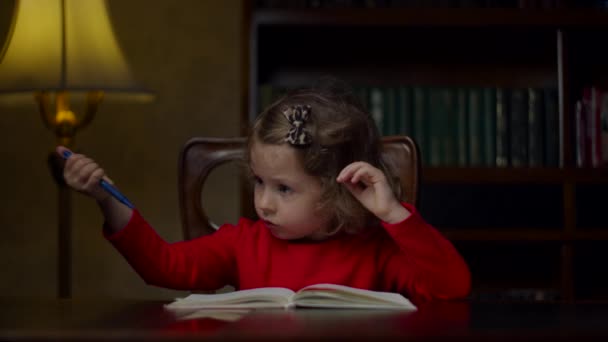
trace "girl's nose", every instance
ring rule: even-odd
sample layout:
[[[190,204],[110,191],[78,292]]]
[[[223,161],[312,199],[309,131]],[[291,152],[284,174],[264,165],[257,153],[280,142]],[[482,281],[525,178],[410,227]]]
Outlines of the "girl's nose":
[[[273,202],[272,195],[269,191],[261,191],[258,196],[258,208],[261,210],[263,215],[266,216],[270,215],[275,212],[274,211],[274,206]]]

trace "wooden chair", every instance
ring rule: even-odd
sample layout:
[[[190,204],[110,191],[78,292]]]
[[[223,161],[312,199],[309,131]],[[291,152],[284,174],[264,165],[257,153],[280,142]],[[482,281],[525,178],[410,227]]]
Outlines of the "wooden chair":
[[[243,158],[245,149],[245,138],[214,138],[196,137],[189,140],[180,151],[178,182],[179,198],[182,226],[185,239],[191,239],[214,232],[216,228],[205,211],[204,204],[201,200],[201,196],[205,181],[212,170],[216,167],[225,163]],[[418,199],[420,172],[420,155],[416,144],[410,137],[404,136],[383,137],[383,157],[399,178],[402,190],[402,200],[415,205]],[[249,197],[244,199],[244,213],[254,214],[252,199]]]

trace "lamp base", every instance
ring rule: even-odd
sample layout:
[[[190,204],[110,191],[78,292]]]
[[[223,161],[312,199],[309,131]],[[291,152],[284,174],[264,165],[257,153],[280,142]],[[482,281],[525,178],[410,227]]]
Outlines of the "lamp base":
[[[64,160],[56,152],[51,152],[48,157],[48,162],[49,168],[57,186],[58,194],[58,209],[57,213],[58,233],[57,256],[58,254],[57,264],[58,270],[57,289],[59,298],[71,298],[72,293],[72,252],[71,229],[71,190],[66,184],[63,176]]]

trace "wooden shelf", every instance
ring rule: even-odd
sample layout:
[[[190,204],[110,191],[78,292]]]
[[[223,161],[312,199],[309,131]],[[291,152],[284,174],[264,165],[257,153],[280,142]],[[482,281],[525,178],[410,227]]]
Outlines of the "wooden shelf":
[[[253,9],[247,19],[250,23],[249,73],[246,78],[249,89],[248,119],[252,120],[259,110],[258,96],[262,86],[295,87],[307,85],[325,75],[336,76],[356,86],[393,87],[401,86],[436,87],[552,88],[558,90],[559,134],[559,153],[563,168],[423,167],[420,210],[426,219],[462,248],[461,252],[485,271],[478,274],[477,284],[495,280],[506,289],[522,287],[545,287],[560,292],[560,298],[572,300],[586,296],[606,297],[605,285],[590,276],[575,284],[583,268],[574,258],[596,241],[601,249],[608,243],[608,226],[601,215],[602,190],[608,185],[608,168],[574,168],[576,143],[574,109],[582,88],[589,85],[604,85],[608,77],[607,49],[593,45],[591,55],[587,49],[608,34],[608,10],[588,9],[508,9],[486,8],[431,8],[383,8]],[[503,268],[512,266],[512,257],[530,268],[507,270],[513,273],[501,278]],[[428,154],[428,145],[420,148]]]
[[[464,183],[468,184],[491,183],[538,183],[542,184],[583,183],[591,183],[608,184],[608,168],[580,168],[572,169],[550,168],[475,168],[443,167],[424,167],[422,173],[422,181],[425,183]]]
[[[497,230],[491,227],[483,229],[441,229],[442,233],[450,240],[463,242],[472,241],[491,242],[489,241],[500,242],[574,242],[597,241],[608,241],[608,227],[604,230],[598,229],[572,232],[572,233],[556,229],[551,230],[549,229],[533,229],[519,228],[511,230],[501,229]]]
[[[439,27],[546,27],[582,28],[591,26],[608,28],[608,13],[595,10],[575,9],[533,10],[529,9],[488,9],[410,8],[378,8],[374,9],[354,8],[344,9],[265,9],[257,10],[253,17],[253,24],[260,26],[283,26],[287,25],[310,26],[366,26]]]

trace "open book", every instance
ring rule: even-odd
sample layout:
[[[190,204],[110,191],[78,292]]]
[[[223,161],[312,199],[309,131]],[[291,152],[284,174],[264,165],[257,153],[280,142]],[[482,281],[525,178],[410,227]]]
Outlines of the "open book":
[[[192,294],[184,298],[178,299],[166,306],[169,310],[191,309],[244,309],[305,307],[314,308],[342,308],[365,309],[383,309],[416,310],[415,306],[407,299],[400,294],[359,289],[341,285],[329,284],[316,284],[302,288],[296,292],[286,288],[272,287],[252,289],[219,294]]]

